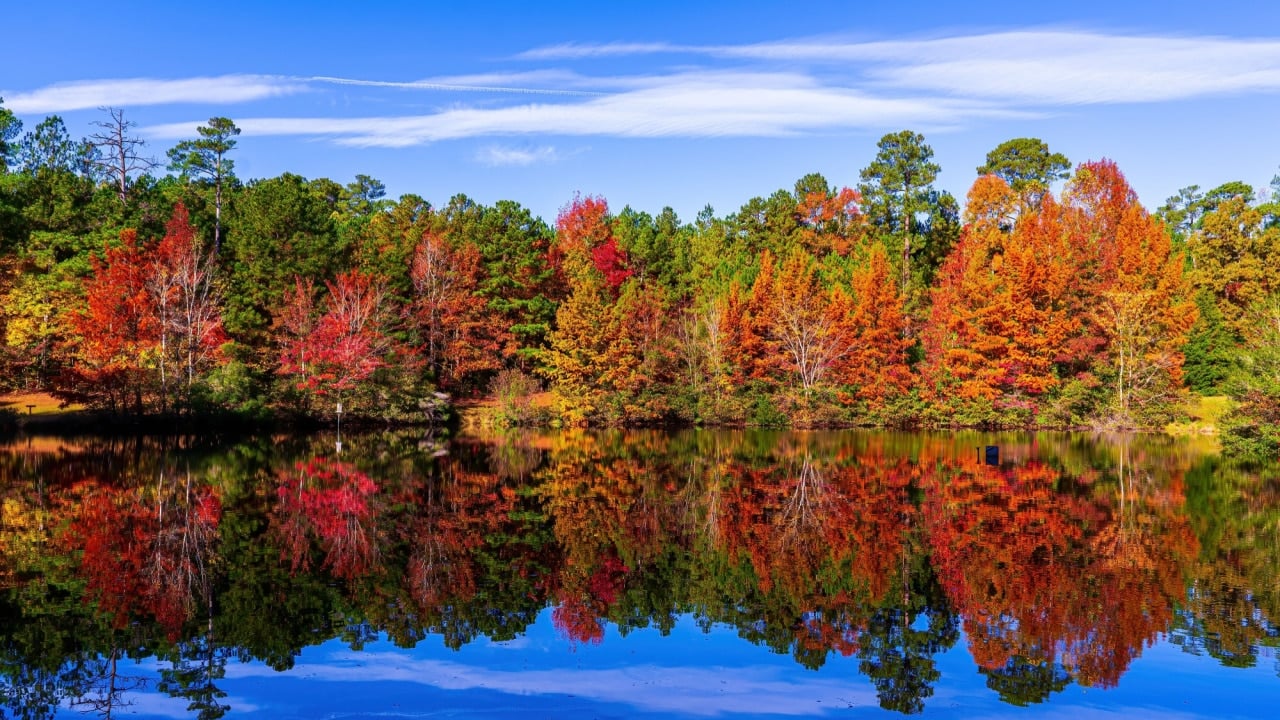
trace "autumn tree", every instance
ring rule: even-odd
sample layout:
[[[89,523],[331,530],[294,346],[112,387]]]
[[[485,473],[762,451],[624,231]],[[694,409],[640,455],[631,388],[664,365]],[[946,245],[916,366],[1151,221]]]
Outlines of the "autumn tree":
[[[803,247],[817,258],[830,253],[847,256],[862,239],[866,231],[866,219],[861,210],[862,199],[858,192],[847,187],[836,190],[829,187],[825,179],[815,174],[803,178],[797,182],[795,191],[799,224],[797,234]]]
[[[555,328],[549,337],[549,346],[543,355],[544,371],[562,402],[562,411],[570,420],[579,422],[599,418],[611,394],[623,389],[610,382],[614,378],[627,376],[638,364],[628,338],[622,336],[623,327],[616,316],[604,279],[589,274],[576,284],[573,293],[559,306]],[[622,360],[625,364],[616,364],[614,360]]]
[[[604,270],[597,266],[595,255],[600,248],[613,242],[613,249],[602,252],[600,260],[610,271],[617,270],[614,266],[620,259],[616,257],[617,250],[612,231],[607,201],[595,196],[577,197],[562,209],[557,217],[555,246],[550,258],[570,283],[593,270],[602,274]],[[617,284],[609,283],[616,288]]]
[[[852,282],[853,307],[843,320],[851,349],[839,362],[838,373],[843,382],[854,387],[858,398],[866,402],[869,410],[879,411],[890,401],[906,394],[915,382],[908,355],[913,344],[906,336],[906,326],[902,298],[893,281],[887,257],[882,246],[873,246],[866,264],[855,272]],[[833,311],[838,312],[836,298],[832,298]]]
[[[697,418],[717,419],[723,417],[725,401],[734,391],[730,373],[731,363],[727,354],[726,319],[728,298],[720,298],[703,307],[687,308],[676,322],[675,353],[682,370],[679,386],[693,395],[691,414]]]
[[[1247,308],[1280,289],[1280,225],[1266,225],[1262,209],[1249,205],[1243,196],[1237,195],[1226,199],[1205,215],[1187,240],[1187,250],[1194,263],[1190,276],[1195,287],[1210,292],[1225,322],[1237,336],[1242,336],[1248,331]]]
[[[1113,162],[1101,161],[1082,164],[1066,190],[1067,220],[1080,245],[1097,253],[1096,258],[1082,267],[1087,279],[1092,274],[1093,309],[1086,316],[1101,334],[1107,360],[1098,367],[1111,381],[1111,408],[1115,415],[1109,420],[1127,425],[1166,418],[1182,387],[1182,349],[1199,314],[1184,276],[1182,256],[1174,251],[1167,230],[1138,203],[1135,194]]]
[[[848,355],[852,348],[852,342],[845,319],[851,310],[852,303],[848,295],[838,287],[829,292],[824,291],[819,281],[816,264],[807,253],[797,250],[790,254],[766,291],[772,301],[769,331],[788,355],[790,368],[795,373],[806,398],[834,365]]]
[[[428,231],[417,246],[412,259],[413,312],[424,346],[424,361],[446,389],[458,386],[471,374],[501,370],[504,350],[508,350],[511,338],[504,328],[495,326],[494,318],[476,293],[480,271],[481,255],[470,243],[455,249],[441,236]]]
[[[185,380],[184,399],[189,409],[197,380],[221,359],[222,347],[229,339],[223,329],[220,290],[215,282],[213,254],[203,252],[185,207],[179,202],[155,253],[155,263],[149,287],[154,302],[159,314],[161,344],[159,361],[162,369],[162,391],[168,384],[163,372],[172,357]]]
[[[59,392],[70,397],[108,406],[114,411],[122,410],[131,402],[134,412],[143,413],[144,397],[150,386],[151,368],[161,332],[154,300],[149,288],[154,265],[149,253],[140,245],[134,231],[124,231],[119,247],[105,247],[101,259],[94,259],[92,276],[85,284],[85,305],[83,309],[69,311],[70,324],[75,333],[75,355],[77,365],[60,384]]]
[[[278,372],[293,380],[295,389],[303,392],[306,398],[329,398],[341,405],[343,398],[358,392],[375,372],[396,362],[403,351],[391,334],[390,308],[385,305],[385,288],[378,280],[356,271],[349,271],[326,283],[327,291],[319,311],[313,310],[313,291],[303,280],[298,280],[276,321],[289,332],[281,339]]]
[[[1061,230],[1061,210],[1051,197],[1046,197],[1040,209],[1010,225],[1009,209],[1016,205],[1016,195],[1003,179],[984,175],[972,187],[967,215],[969,225],[940,271],[923,340],[926,357],[924,372],[926,398],[946,406],[963,422],[1006,422],[1036,410],[1041,396],[1059,384],[1055,363],[1063,354],[1079,323],[1068,310],[1074,272],[1068,238]]]
[[[554,321],[557,303],[564,295],[563,277],[559,279],[556,264],[559,253],[553,246],[552,232],[544,222],[518,203],[504,200],[489,206],[480,205],[464,195],[457,195],[436,214],[433,227],[455,247],[471,245],[479,249],[481,270],[477,279],[476,293],[483,299],[488,313],[501,319],[513,342],[504,351],[504,358],[528,368],[545,342]]]
[[[557,244],[552,257],[571,293],[559,306],[555,330],[549,336],[541,370],[552,381],[564,414],[574,422],[610,417],[615,422],[637,422],[666,412],[667,406],[654,384],[664,380],[674,362],[661,295],[650,284],[634,279],[626,257],[613,235],[606,202],[596,197],[577,198],[562,210],[557,223]]]

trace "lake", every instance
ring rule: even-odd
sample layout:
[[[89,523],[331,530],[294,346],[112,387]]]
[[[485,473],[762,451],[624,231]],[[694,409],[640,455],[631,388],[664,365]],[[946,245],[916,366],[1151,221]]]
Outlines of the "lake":
[[[18,718],[121,716],[148,718],[599,717],[1097,716],[1272,717],[1280,695],[1280,470],[1248,471],[1223,463],[1204,439],[1074,434],[692,431],[518,432],[440,440],[418,431],[251,438],[20,438],[0,441],[0,709]]]

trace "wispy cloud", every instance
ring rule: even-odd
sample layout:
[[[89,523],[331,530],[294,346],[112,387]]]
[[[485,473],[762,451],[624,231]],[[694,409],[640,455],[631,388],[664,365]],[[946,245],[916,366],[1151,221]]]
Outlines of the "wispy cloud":
[[[1026,113],[1004,109],[989,103],[946,98],[909,98],[876,96],[858,90],[825,85],[804,74],[707,71],[651,77],[638,88],[576,102],[525,104],[490,108],[458,107],[418,116],[347,118],[247,118],[238,122],[246,134],[328,136],[345,145],[395,147],[471,137],[535,135],[653,137],[793,136],[808,133],[912,124],[927,129],[945,128],[976,117],[1027,117]],[[158,139],[189,136],[194,122],[148,127],[147,134]]]
[[[520,148],[491,145],[480,149],[476,155],[476,160],[482,164],[495,167],[504,166],[527,166],[535,164],[555,162],[559,156],[554,146],[543,146],[535,148]]]
[[[125,107],[182,103],[212,105],[239,103],[301,92],[306,89],[306,84],[294,78],[266,75],[224,75],[224,76],[177,79],[140,78],[79,81],[55,84],[29,92],[4,92],[5,105],[16,113],[54,113],[108,106]]]
[[[482,688],[487,691],[513,694],[570,695],[598,702],[618,703],[652,712],[710,716],[740,713],[804,716],[820,716],[847,705],[872,705],[877,702],[874,691],[864,683],[820,678],[816,676],[785,677],[774,667],[734,667],[731,673],[716,667],[668,667],[644,665],[610,669],[557,668],[553,669],[508,671],[437,660],[415,658],[405,652],[365,653],[357,654],[338,653],[326,662],[313,663],[299,662],[292,672],[317,682],[406,682],[452,690]],[[228,666],[228,679],[273,674],[271,669],[254,665]]]
[[[595,96],[603,93],[593,91],[559,88],[535,87],[488,84],[476,84],[429,80],[411,81],[385,81],[318,76],[309,79],[315,82],[340,85],[417,90],[432,90],[458,92],[476,92],[568,96]]]
[[[704,47],[684,46],[661,42],[652,43],[610,43],[602,44],[580,43],[568,43],[532,49],[519,54],[516,58],[528,60],[597,58],[603,57],[666,53],[698,52],[705,51]]]
[[[926,132],[971,126],[992,119],[1032,119],[1078,105],[1174,101],[1225,93],[1280,93],[1280,40],[1150,36],[1044,29],[877,42],[816,38],[738,45],[701,46],[658,43],[573,44],[536,48],[520,55],[524,61],[562,61],[561,66],[425,78],[411,81],[315,76],[234,75],[180,80],[133,79],[65,83],[23,93],[5,93],[10,108],[23,114],[95,107],[183,103],[223,105],[342,86],[429,93],[489,93],[494,98],[433,108],[369,113],[343,105],[343,116],[239,116],[236,123],[250,135],[314,137],[356,147],[404,147],[468,137],[601,136],[638,138],[776,137],[913,127]],[[601,72],[610,57],[681,53],[681,67],[640,72]],[[554,153],[493,147],[480,152],[476,160],[494,165],[516,165],[555,160]],[[144,134],[159,139],[190,137],[200,120],[145,127]],[[575,59],[589,59],[595,77],[571,69]],[[394,92],[377,97],[380,109],[395,107],[384,103]]]
[[[742,45],[685,46],[656,43],[643,44],[559,45],[531,50],[518,56],[523,59],[570,59],[663,53],[681,53],[724,59],[801,63],[813,66],[839,66],[851,82],[864,81],[864,90],[874,88],[932,92],[954,97],[981,98],[1044,105],[1156,102],[1227,93],[1280,91],[1280,41],[1273,39],[1241,39],[1217,37],[1170,37],[1112,34],[1071,30],[1030,30],[900,41],[862,42],[818,38]]]

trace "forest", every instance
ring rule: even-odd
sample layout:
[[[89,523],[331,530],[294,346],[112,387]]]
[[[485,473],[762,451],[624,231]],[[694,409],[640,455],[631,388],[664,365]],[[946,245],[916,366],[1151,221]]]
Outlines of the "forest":
[[[238,127],[217,116],[156,160],[122,110],[107,108],[91,136],[75,141],[59,117],[51,115],[30,130],[0,106],[0,392],[42,391],[111,416],[206,417],[331,421],[336,415],[390,422],[432,422],[459,401],[489,397],[508,424],[639,425],[1158,428],[1183,416],[1194,395],[1232,397],[1221,431],[1227,451],[1265,461],[1280,449],[1280,177],[1260,191],[1243,182],[1184,189],[1153,212],[1143,207],[1116,163],[1103,159],[1075,163],[1036,138],[1014,138],[991,150],[962,202],[934,186],[939,170],[924,136],[908,130],[885,135],[854,187],[838,187],[814,173],[723,216],[709,206],[688,222],[667,207],[654,215],[587,194],[569,198],[552,226],[512,199],[485,205],[459,194],[439,208],[411,193],[391,201],[379,180],[360,174],[348,184],[290,174],[243,181],[234,174]]]

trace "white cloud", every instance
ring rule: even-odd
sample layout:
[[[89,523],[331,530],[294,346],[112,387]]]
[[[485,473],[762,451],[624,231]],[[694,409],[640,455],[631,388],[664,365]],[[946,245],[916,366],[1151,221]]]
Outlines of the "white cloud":
[[[484,689],[488,691],[520,695],[571,695],[599,702],[618,703],[650,711],[711,716],[740,713],[819,716],[851,705],[874,706],[877,702],[874,690],[861,677],[850,680],[825,679],[811,674],[783,677],[776,667],[736,667],[729,670],[713,667],[668,667],[645,665],[606,669],[558,668],[542,670],[498,670],[439,660],[417,659],[406,653],[339,653],[320,663],[297,662],[293,675],[320,682],[405,682],[451,690]],[[274,670],[257,665],[228,666],[227,678],[276,675]]]
[[[529,60],[564,59],[597,58],[604,57],[664,53],[698,52],[704,49],[699,47],[683,46],[660,42],[654,43],[609,43],[605,44],[571,43],[532,49],[519,54],[517,58]]]
[[[687,137],[771,137],[913,128],[927,133],[967,126],[989,119],[1042,117],[1056,108],[1082,104],[1160,102],[1218,94],[1280,92],[1280,40],[1238,40],[1215,37],[1161,37],[1064,30],[1026,30],[925,39],[867,42],[822,38],[730,46],[681,46],[664,43],[569,44],[530,50],[525,59],[591,59],[596,69],[611,57],[660,53],[696,55],[707,65],[654,73],[585,76],[564,67],[437,77],[408,81],[329,77],[229,76],[183,80],[119,80],[61,84],[11,96],[8,106],[19,112],[53,111],[107,105],[240,102],[335,85],[387,89],[530,95],[448,106],[420,114],[379,113],[344,117],[241,117],[236,120],[246,135],[314,137],[354,147],[403,147],[462,138],[536,136]],[[554,154],[495,147],[481,152],[477,159],[490,164],[525,164],[553,160]],[[191,137],[199,121],[146,127],[144,134],[159,139]]]
[[[647,78],[633,89],[576,102],[526,104],[491,108],[457,107],[426,115],[353,118],[247,118],[236,121],[246,135],[288,135],[329,136],[344,145],[398,147],[469,137],[533,135],[648,137],[788,136],[814,132],[913,125],[927,130],[945,128],[975,117],[1028,117],[1026,113],[1006,110],[989,103],[947,98],[878,96],[854,89],[824,85],[804,74],[725,71],[699,71]],[[195,122],[149,127],[143,132],[155,138],[187,137],[195,126]]]
[[[218,105],[244,102],[300,92],[307,87],[294,78],[264,75],[223,75],[225,76],[176,79],[139,78],[81,81],[56,84],[28,92],[0,93],[9,109],[17,113],[52,113],[108,106],[127,107],[181,103]]]
[[[599,95],[599,92],[572,89],[540,87],[525,87],[499,84],[504,78],[500,76],[489,76],[493,83],[475,82],[460,82],[456,79],[407,81],[386,81],[354,79],[322,76],[318,76],[309,79],[315,82],[341,85],[418,90],[428,90],[462,92],[483,92],[513,94],[528,94],[574,96],[588,96]]]
[[[482,164],[490,166],[527,166],[540,163],[548,163],[555,162],[559,157],[555,148],[551,146],[545,146],[534,148],[519,148],[491,145],[478,150],[476,160]]]
[[[561,45],[527,51],[520,58],[567,59],[658,53],[686,53],[729,59],[833,65],[871,81],[865,88],[929,91],[955,97],[990,99],[1045,105],[1156,102],[1227,93],[1280,91],[1280,40],[1126,35],[1068,30],[1032,30],[902,41],[861,42],[824,39],[797,40],[733,46],[685,46],[650,44]]]

